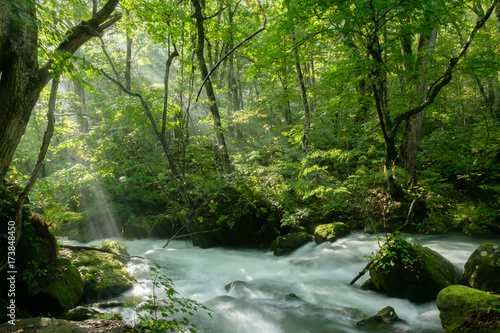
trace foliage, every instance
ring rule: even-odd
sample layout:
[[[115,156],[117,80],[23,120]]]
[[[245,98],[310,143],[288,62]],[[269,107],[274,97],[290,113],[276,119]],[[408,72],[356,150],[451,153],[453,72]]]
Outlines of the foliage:
[[[206,312],[211,318],[210,309],[199,303],[191,299],[179,298],[177,291],[174,290],[172,280],[166,276],[160,271],[166,268],[156,264],[150,268],[153,287],[152,292],[145,304],[141,304],[141,308],[146,308],[146,314],[139,314],[139,316],[141,331],[150,332],[167,332],[171,331],[188,332],[196,333],[196,326],[190,322],[188,316],[193,316],[194,312],[202,310]],[[160,293],[165,295],[166,299],[160,300],[158,296]]]
[[[417,280],[420,274],[419,267],[421,258],[419,257],[413,249],[414,245],[412,241],[409,242],[405,239],[410,235],[396,232],[378,240],[384,242],[379,251],[373,254],[369,257],[369,261],[373,261],[374,269],[380,272],[388,272],[392,266],[396,265],[396,263],[403,265],[404,269],[408,270],[415,273]]]
[[[497,232],[500,191],[499,178],[500,121],[498,71],[498,32],[493,19],[479,32],[450,84],[425,112],[414,176],[402,168],[386,165],[386,144],[373,94],[377,61],[366,53],[371,37],[377,37],[378,49],[383,56],[383,73],[387,102],[384,118],[395,119],[416,102],[415,91],[420,83],[408,79],[424,71],[430,84],[439,78],[473,26],[480,10],[458,3],[378,1],[358,3],[335,1],[276,1],[261,4],[268,19],[266,31],[240,46],[212,75],[234,172],[224,175],[218,168],[215,135],[204,94],[195,102],[198,87],[194,49],[197,38],[189,2],[123,1],[124,19],[102,39],[114,66],[112,68],[98,41],[85,44],[78,56],[52,54],[56,44],[70,25],[91,17],[91,8],[80,0],[62,7],[52,0],[37,1],[41,61],[52,58],[71,80],[58,97],[56,134],[30,202],[62,232],[86,227],[94,221],[117,220],[118,229],[144,217],[149,221],[167,219],[177,224],[210,222],[227,229],[246,224],[249,217],[268,222],[262,231],[268,240],[297,226],[314,230],[314,225],[341,221],[354,228],[395,230],[406,218],[410,202],[417,197],[411,232],[438,233],[455,230],[471,233]],[[261,26],[263,17],[257,1],[227,2],[205,1],[205,56],[211,68],[237,43]],[[47,92],[43,92],[11,167],[9,178],[22,184],[28,179],[44,129]],[[128,60],[132,69],[131,90],[143,97],[160,129],[165,126],[165,143],[159,141],[139,99],[121,92],[104,77],[96,74],[100,68],[123,80]],[[310,148],[306,157],[300,150],[304,115],[292,51],[298,46],[311,112]],[[419,67],[419,39],[432,28],[438,29],[438,39],[426,67]],[[402,189],[403,197],[396,200],[388,195],[387,172],[392,174],[395,184]],[[164,81],[166,60],[175,48],[179,53],[172,63],[167,89]],[[393,132],[395,147],[405,140],[404,123]],[[409,35],[411,52],[403,55],[401,45]],[[165,157],[164,143],[172,155],[172,164]],[[180,181],[174,177],[173,164],[179,169]],[[131,59],[126,58],[128,43],[131,42]]]

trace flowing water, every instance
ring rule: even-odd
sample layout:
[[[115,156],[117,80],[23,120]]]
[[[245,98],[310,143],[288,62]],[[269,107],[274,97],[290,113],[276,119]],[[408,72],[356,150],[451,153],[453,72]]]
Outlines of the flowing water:
[[[403,299],[391,298],[374,292],[361,290],[360,286],[368,277],[368,273],[353,286],[348,284],[366,264],[366,255],[378,247],[373,236],[362,233],[355,233],[334,243],[315,244],[311,242],[290,255],[276,258],[271,251],[248,249],[236,249],[220,248],[202,249],[194,246],[188,241],[174,240],[163,250],[164,240],[141,240],[123,241],[131,255],[142,256],[148,260],[134,259],[126,268],[138,278],[139,284],[119,298],[133,299],[137,298],[144,299],[153,292],[149,267],[155,263],[165,267],[163,273],[174,281],[175,288],[181,296],[201,302],[212,310],[212,319],[204,312],[197,313],[190,320],[197,325],[198,332],[215,333],[237,333],[376,332],[373,328],[369,329],[356,326],[357,322],[365,317],[373,315],[386,306],[392,306],[404,322],[393,327],[393,332],[443,332],[435,302],[415,304]],[[457,235],[423,236],[416,241],[437,251],[462,270],[465,262],[478,245],[487,240]],[[121,309],[125,319],[133,323],[136,314],[129,309]],[[235,281],[229,292],[224,286]]]

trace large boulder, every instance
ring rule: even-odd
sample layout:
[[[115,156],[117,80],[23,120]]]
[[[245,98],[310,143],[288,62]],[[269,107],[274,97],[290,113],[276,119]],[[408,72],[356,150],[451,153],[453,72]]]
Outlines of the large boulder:
[[[70,256],[74,264],[80,271],[84,284],[84,293],[81,300],[86,303],[93,303],[109,299],[114,297],[133,287],[137,281],[135,277],[125,270],[125,266],[112,254],[103,252],[88,250],[83,251],[70,251]]]
[[[293,233],[283,236],[279,236],[276,240],[272,242],[271,246],[271,250],[273,250],[275,255],[278,256],[285,255],[290,253],[304,245],[313,240],[312,236],[305,232],[296,232],[298,233]]]
[[[379,290],[393,297],[404,298],[414,302],[424,302],[435,299],[440,290],[450,285],[458,283],[460,279],[458,272],[452,263],[435,251],[429,248],[423,247],[417,244],[410,243],[403,238],[399,237],[394,237],[388,241],[382,250],[383,255],[376,260],[369,268],[372,283]]]
[[[350,232],[349,227],[345,223],[339,222],[333,222],[335,223],[323,224],[316,227],[314,233],[314,238],[316,243],[319,244],[329,241],[329,242],[333,242],[340,238],[347,236]]]
[[[471,287],[485,291],[489,291],[500,295],[500,247],[491,243],[483,243],[471,254],[464,267],[464,273],[463,278]]]
[[[500,332],[500,296],[491,294],[486,292],[460,285],[452,285],[440,291],[437,298],[437,306],[440,312],[441,326],[445,328],[447,333],[461,332],[496,333]]]
[[[82,279],[78,270],[74,267],[68,259],[59,259],[56,266],[49,268],[45,279],[40,279],[33,280],[28,293],[31,296],[28,303],[25,308],[31,315],[46,315],[57,316],[77,305],[80,299],[83,294],[84,286]]]

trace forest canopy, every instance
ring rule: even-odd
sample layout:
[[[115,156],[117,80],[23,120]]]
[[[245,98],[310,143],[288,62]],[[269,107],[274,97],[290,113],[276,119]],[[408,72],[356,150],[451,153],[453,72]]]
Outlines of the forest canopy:
[[[31,189],[30,204],[59,234],[86,240],[121,235],[132,237],[196,235],[199,246],[258,244],[267,246],[274,238],[295,228],[312,228],[317,224],[341,221],[356,229],[391,231],[405,223],[410,205],[414,203],[410,231],[424,233],[455,231],[474,233],[498,232],[500,201],[500,86],[499,82],[500,8],[496,1],[365,0],[359,1],[226,0],[136,1],[109,1],[1,0],[0,5],[0,176],[9,184]],[[48,149],[40,161],[39,149],[43,141]],[[29,180],[38,158],[38,163],[32,185]]]

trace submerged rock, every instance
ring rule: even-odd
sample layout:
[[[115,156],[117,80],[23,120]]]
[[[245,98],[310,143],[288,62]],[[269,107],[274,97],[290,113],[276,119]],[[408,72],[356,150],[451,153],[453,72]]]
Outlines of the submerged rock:
[[[328,241],[333,242],[340,238],[347,236],[350,232],[349,227],[345,224],[341,222],[334,222],[336,223],[322,224],[317,226],[314,232],[314,238],[317,244],[320,244]]]
[[[281,236],[271,243],[271,250],[273,250],[275,255],[279,256],[288,254],[299,248],[313,240],[312,236],[305,232],[299,232],[295,233],[292,233],[285,236]]]
[[[390,329],[393,324],[398,323],[404,323],[404,321],[399,318],[395,311],[393,307],[387,306],[381,310],[375,315],[367,317],[361,320],[356,324],[359,326],[367,326],[372,327],[378,329]]]
[[[496,333],[500,332],[500,296],[492,294],[469,287],[458,285],[454,285],[441,290],[437,298],[437,306],[440,312],[441,326],[445,328],[447,333],[461,332]]]
[[[489,291],[500,295],[500,247],[497,245],[489,243],[483,243],[471,254],[464,267],[464,273],[463,278],[471,287],[485,291]]]
[[[371,280],[374,286],[379,290],[386,293],[390,296],[409,299],[414,302],[423,302],[435,299],[440,290],[448,286],[459,282],[459,275],[453,264],[434,250],[415,244],[411,244],[403,239],[397,239],[398,245],[389,245],[386,252],[391,253],[391,255],[386,255],[371,265],[369,269]]]
[[[256,287],[251,285],[250,283],[243,281],[237,280],[225,285],[225,290],[229,293],[240,296],[241,297],[251,297],[254,293],[256,289]]]

